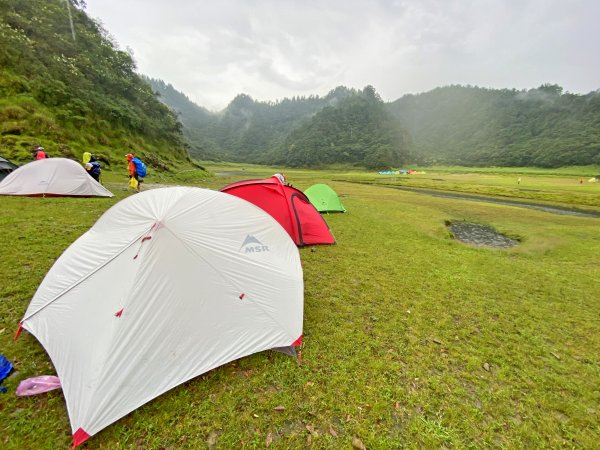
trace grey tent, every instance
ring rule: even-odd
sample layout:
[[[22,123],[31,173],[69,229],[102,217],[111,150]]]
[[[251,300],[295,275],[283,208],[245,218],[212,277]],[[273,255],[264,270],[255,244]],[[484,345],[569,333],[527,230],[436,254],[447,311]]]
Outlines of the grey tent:
[[[0,181],[4,179],[7,175],[17,168],[18,168],[18,166],[6,159],[2,157],[0,157]]]

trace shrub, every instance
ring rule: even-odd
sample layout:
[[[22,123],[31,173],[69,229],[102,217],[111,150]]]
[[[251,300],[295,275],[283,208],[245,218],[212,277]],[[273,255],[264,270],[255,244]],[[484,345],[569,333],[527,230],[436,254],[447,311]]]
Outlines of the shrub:
[[[20,121],[6,121],[1,124],[0,130],[1,135],[20,135],[24,132],[26,128],[24,122]]]
[[[19,106],[13,105],[3,107],[0,111],[0,121],[13,120],[19,120],[25,118],[27,115],[27,111]]]
[[[35,130],[42,133],[50,131],[56,128],[56,125],[53,119],[43,114],[39,113],[36,113],[31,116],[30,121]]]

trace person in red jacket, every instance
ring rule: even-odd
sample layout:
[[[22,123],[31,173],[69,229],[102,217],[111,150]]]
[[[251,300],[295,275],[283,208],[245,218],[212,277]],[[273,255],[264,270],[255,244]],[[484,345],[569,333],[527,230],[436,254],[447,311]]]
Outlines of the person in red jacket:
[[[33,155],[36,160],[45,159],[48,157],[44,150],[46,149],[42,148],[44,147],[38,146],[34,149]]]
[[[136,192],[140,192],[141,190],[141,181],[137,173],[137,170],[134,162],[133,161],[134,155],[130,153],[126,155],[128,162],[128,170],[130,178],[130,179],[133,178],[137,181]]]

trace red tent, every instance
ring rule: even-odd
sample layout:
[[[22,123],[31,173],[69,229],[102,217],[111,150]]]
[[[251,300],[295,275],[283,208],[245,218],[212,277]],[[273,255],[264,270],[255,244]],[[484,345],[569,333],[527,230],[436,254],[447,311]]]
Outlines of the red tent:
[[[257,180],[247,180],[234,183],[221,188],[220,191],[228,193],[246,200],[263,209],[279,222],[298,246],[321,244],[334,244],[335,240],[329,229],[328,225],[303,192],[291,186],[283,184],[276,176],[267,179]]]

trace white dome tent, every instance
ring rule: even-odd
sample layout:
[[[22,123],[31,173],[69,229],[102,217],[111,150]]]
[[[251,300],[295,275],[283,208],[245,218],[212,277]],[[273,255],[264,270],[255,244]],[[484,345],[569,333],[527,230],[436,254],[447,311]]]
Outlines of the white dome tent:
[[[43,280],[32,300],[20,325],[40,341],[50,356],[61,381],[73,433],[73,445],[77,446],[107,426],[145,403],[178,385],[225,363],[263,350],[300,345],[303,320],[303,275],[297,247],[284,229],[268,213],[246,201],[221,192],[189,187],[173,187],[150,190],[128,197],[109,209],[92,228],[71,245],[59,258]]]
[[[113,197],[112,193],[91,177],[80,164],[72,160],[64,158],[47,158],[30,162],[14,170],[0,182],[0,195],[31,196],[107,197]]]

